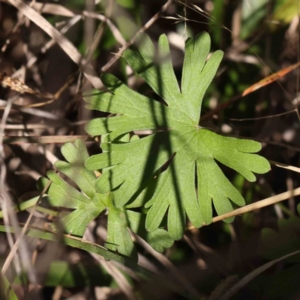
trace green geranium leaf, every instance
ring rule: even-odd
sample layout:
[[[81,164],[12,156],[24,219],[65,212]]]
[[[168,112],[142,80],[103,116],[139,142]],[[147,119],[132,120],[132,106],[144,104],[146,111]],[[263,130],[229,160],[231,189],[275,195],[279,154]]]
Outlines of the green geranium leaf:
[[[96,178],[93,172],[86,169],[83,162],[89,157],[87,150],[83,141],[79,139],[73,144],[71,143],[67,143],[62,147],[61,151],[63,155],[68,162],[61,161],[57,161],[55,165],[59,171],[69,177],[78,187],[80,191],[69,184],[53,171],[49,171],[47,175],[51,182],[50,186],[47,192],[47,196],[43,197],[43,201],[55,207],[61,207],[73,210],[72,212],[64,216],[61,220],[67,233],[78,236],[83,236],[87,225],[105,209],[104,203],[108,196],[96,192],[94,185]],[[47,185],[48,179],[42,177],[39,181],[39,188],[42,189]]]
[[[90,170],[104,169],[110,167],[95,183],[96,191],[100,193],[114,192],[114,205],[118,207],[129,206],[133,203],[138,203],[148,209],[146,220],[146,229],[152,233],[161,226],[163,218],[167,215],[168,232],[174,240],[182,237],[186,222],[186,215],[197,228],[212,221],[213,204],[218,214],[222,214],[232,210],[232,202],[239,206],[244,204],[244,199],[224,175],[216,161],[237,171],[250,181],[255,181],[255,173],[261,174],[269,171],[270,166],[267,160],[256,154],[261,148],[260,143],[254,141],[224,137],[199,126],[202,101],[205,93],[215,74],[223,56],[222,51],[215,51],[207,61],[210,48],[210,37],[206,32],[186,41],[181,87],[179,86],[172,66],[168,41],[165,35],[160,36],[157,50],[147,35],[141,38],[138,50],[128,50],[123,54],[127,62],[149,85],[162,100],[156,101],[132,90],[111,74],[104,74],[102,79],[108,90],[92,97],[86,97],[87,108],[118,114],[114,117],[94,119],[87,124],[86,129],[90,135],[106,135],[105,141],[101,144],[104,153],[86,159],[86,167]],[[121,141],[116,137],[135,130],[152,130],[153,134],[137,140]],[[146,194],[141,198],[140,193]]]
[[[157,250],[161,252],[172,245],[173,241],[165,230],[159,229],[150,234],[145,229],[145,217],[139,213],[127,210],[125,207],[115,207],[113,200],[114,196],[113,192],[104,194],[98,193],[95,189],[95,185],[96,177],[93,171],[86,170],[84,163],[89,157],[86,147],[83,141],[79,139],[73,144],[68,142],[62,147],[61,151],[67,162],[63,161],[58,161],[54,164],[60,173],[65,175],[77,185],[78,189],[69,184],[56,173],[52,171],[47,173],[48,178],[41,178],[39,182],[39,189],[42,190],[50,182],[50,187],[48,188],[47,195],[43,197],[43,202],[55,207],[62,207],[65,209],[74,210],[70,213],[63,213],[60,219],[66,232],[78,236],[83,236],[85,230],[89,223],[101,213],[105,208],[108,213],[107,236],[105,247],[108,249],[130,257],[137,262],[137,253],[130,235],[130,229],[142,236],[146,240]],[[138,138],[134,136],[124,135],[117,140],[125,144]],[[111,168],[107,168],[102,172],[108,173]],[[54,231],[57,225],[54,225]]]

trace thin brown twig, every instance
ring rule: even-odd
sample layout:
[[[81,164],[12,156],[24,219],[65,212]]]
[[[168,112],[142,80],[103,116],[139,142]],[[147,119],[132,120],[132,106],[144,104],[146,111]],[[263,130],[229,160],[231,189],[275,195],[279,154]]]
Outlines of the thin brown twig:
[[[268,119],[274,118],[289,114],[294,113],[298,110],[295,109],[282,113],[271,115],[266,116],[262,117],[252,118],[245,118],[241,119],[229,118],[228,120],[237,122],[250,121],[254,121]]]
[[[242,95],[240,94],[235,96],[226,102],[219,105],[216,108],[202,116],[200,120],[201,121],[203,121],[210,118],[214,115],[223,110],[238,100],[242,98]]]
[[[284,147],[293,151],[300,152],[300,148],[298,147],[293,146],[278,142],[261,139],[263,140],[260,140],[258,138],[258,142],[259,140],[260,142],[268,144],[277,146],[282,147]]]
[[[101,18],[101,23],[98,27],[94,36],[94,38],[87,52],[86,59],[88,61],[90,61],[99,44],[102,37],[106,25],[108,25],[110,29],[114,36],[114,37],[118,37],[118,39],[121,45],[125,45],[126,41],[121,34],[111,22],[110,19],[113,9],[113,1],[109,1],[108,4],[108,8],[106,11],[104,18]],[[92,16],[96,18],[100,16],[90,11],[86,11],[82,13],[86,16]]]

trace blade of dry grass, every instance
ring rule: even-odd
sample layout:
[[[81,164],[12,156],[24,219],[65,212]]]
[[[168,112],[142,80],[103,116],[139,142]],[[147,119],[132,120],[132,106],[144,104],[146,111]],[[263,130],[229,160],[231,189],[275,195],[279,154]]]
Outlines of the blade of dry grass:
[[[295,189],[294,190],[285,192],[265,199],[245,206],[234,210],[231,212],[213,218],[213,223],[219,222],[231,217],[233,217],[258,209],[286,200],[290,198],[291,197],[299,196],[300,194],[300,187],[299,187]]]
[[[7,119],[14,99],[8,99],[6,107],[3,114],[0,127],[0,208],[2,209],[4,222],[6,229],[9,225],[9,218],[11,215],[11,220],[17,232],[18,228],[19,227],[15,226],[17,222],[15,215],[8,209],[11,207],[11,200],[6,190],[6,185],[5,187],[7,169],[5,163],[5,154],[3,145],[4,127]],[[7,231],[7,238],[10,248],[12,248],[14,243],[12,234]],[[18,273],[21,271],[20,261],[16,257],[15,264],[15,268]]]
[[[42,3],[36,2],[31,6],[35,9],[40,12],[45,13],[63,16],[68,17],[74,17],[76,16],[82,18],[82,15],[90,18],[97,19],[101,21],[106,22],[107,25],[110,29],[115,38],[121,45],[125,45],[126,41],[120,32],[110,19],[108,17],[98,13],[90,11],[83,11],[80,13],[74,12],[70,10],[59,4],[47,3]]]
[[[36,11],[32,8],[20,0],[8,0],[9,3],[15,7],[24,15],[38,26],[44,31],[59,44],[59,45],[74,62],[82,69],[84,74],[94,87],[98,89],[102,87],[103,85],[100,79],[97,75],[91,64],[87,63],[82,57],[78,50],[74,46],[69,40],[65,37],[56,29],[44,18]]]
[[[216,223],[217,222],[222,221],[228,218],[237,216],[258,209],[275,204],[282,201],[287,200],[292,197],[299,196],[300,194],[300,187],[296,188],[296,189],[272,196],[263,200],[253,203],[237,209],[225,214],[217,216],[213,218],[212,223]],[[187,230],[192,230],[196,228],[193,226],[189,226]]]
[[[34,213],[36,206],[49,187],[51,183],[51,181],[50,180],[41,193],[38,200],[32,210],[28,218],[27,219],[25,224],[21,232],[17,235],[17,239],[14,244],[12,248],[3,265],[1,272],[4,274],[7,272],[9,265],[10,267],[11,262],[20,246],[26,231],[30,223]],[[31,261],[27,261],[28,264]],[[24,247],[21,248],[24,250]],[[32,282],[36,282],[35,280]],[[24,259],[23,262],[24,264]]]
[[[126,44],[122,46],[119,50],[112,58],[112,59],[107,62],[101,69],[102,73],[106,71],[121,57],[123,52],[134,43],[138,36],[143,32],[144,32],[156,22],[160,16],[173,2],[173,0],[168,0],[161,8],[144,26],[140,28]]]
[[[18,236],[22,236],[22,233],[19,235],[20,231],[18,225],[18,221],[14,212],[11,208],[12,204],[11,198],[7,190],[5,185],[6,181],[6,177],[7,171],[5,161],[5,154],[3,145],[4,129],[5,125],[11,109],[13,102],[16,98],[12,98],[7,101],[7,105],[4,111],[1,122],[0,129],[0,202],[0,206],[3,211],[4,221],[5,227],[8,228],[10,221],[17,235]],[[7,236],[11,251],[6,260],[2,268],[1,273],[4,274],[14,257],[16,258],[14,261],[17,272],[20,274],[21,270],[20,262],[18,256],[15,256],[14,250],[16,245],[16,251],[20,245],[21,248],[20,255],[22,259],[22,264],[27,272],[29,278],[31,282],[36,283],[36,275],[32,266],[30,262],[30,257],[27,245],[22,239],[18,239],[18,245],[14,244],[13,238],[11,233],[7,231]]]
[[[230,212],[213,218],[213,223],[220,221],[221,221],[230,217],[237,216],[248,212],[268,206],[272,205],[281,201],[286,200],[293,196],[299,196],[300,194],[300,187],[297,188],[291,191],[287,191],[283,193],[276,195],[270,197],[265,199],[245,206]]]
[[[82,139],[86,141],[95,141],[86,135],[67,135],[65,136],[29,136],[25,137],[17,136],[12,136],[4,137],[3,142],[5,144],[22,144],[26,143],[41,144],[56,144],[69,142],[73,142],[78,138]]]
[[[69,20],[60,30],[60,33],[63,34],[67,33],[69,30],[71,28],[83,18],[80,16],[75,16]],[[40,53],[46,53],[55,43],[55,41],[56,40],[52,39],[49,41],[41,48]],[[37,62],[38,58],[37,56],[32,56],[28,61],[26,65],[26,68],[30,68]],[[16,76],[16,71],[12,76],[12,77]]]
[[[282,168],[287,169],[291,171],[300,173],[300,168],[294,166],[288,165],[281,163],[273,161],[270,161],[270,163],[280,168]]]
[[[271,267],[277,263],[290,257],[296,255],[300,253],[300,250],[299,250],[283,256],[279,258],[267,263],[263,265],[251,272],[243,278],[236,284],[230,288],[227,292],[220,297],[219,300],[227,300],[229,299],[252,280],[263,272]]]

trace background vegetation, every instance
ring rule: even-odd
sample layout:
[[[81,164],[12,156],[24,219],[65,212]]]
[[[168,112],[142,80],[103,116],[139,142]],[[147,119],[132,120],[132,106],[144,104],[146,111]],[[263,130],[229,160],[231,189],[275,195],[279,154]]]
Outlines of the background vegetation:
[[[0,73],[20,79],[12,89],[6,86],[0,87],[1,122],[1,204],[3,224],[17,231],[18,223],[22,227],[30,215],[30,230],[20,244],[17,236],[9,234],[10,228],[2,226],[0,237],[0,262],[3,274],[0,286],[0,298],[26,299],[124,299],[299,299],[300,256],[294,253],[300,250],[299,233],[300,224],[299,213],[299,119],[298,106],[299,78],[298,69],[293,70],[275,82],[241,97],[244,90],[262,79],[299,61],[299,0],[257,1],[139,1],[131,0],[36,2],[28,3],[52,25],[50,29],[30,10],[25,10],[20,1],[10,1],[0,3]],[[139,258],[139,269],[117,256],[111,256],[112,262],[101,259],[101,249],[84,246],[86,251],[80,250],[82,243],[67,237],[36,234],[34,228],[47,229],[46,224],[54,218],[52,211],[32,211],[33,206],[24,200],[35,199],[40,193],[36,187],[37,180],[51,170],[55,161],[64,159],[60,150],[64,143],[79,137],[85,139],[90,155],[100,153],[99,141],[86,135],[84,126],[88,120],[105,114],[86,110],[82,95],[94,87],[102,87],[98,75],[108,71],[123,80],[140,93],[152,97],[153,93],[140,77],[131,76],[122,54],[136,39],[136,33],[146,32],[155,44],[162,33],[168,35],[176,77],[180,79],[183,60],[184,39],[206,30],[212,38],[212,51],[224,50],[224,57],[216,77],[206,93],[202,108],[201,125],[223,135],[252,139],[262,143],[264,149],[259,153],[273,163],[270,173],[258,176],[257,182],[249,183],[240,175],[224,167],[223,171],[245,198],[248,205],[269,197],[271,203],[280,200],[288,200],[240,215],[230,224],[218,222],[200,229],[188,228],[183,237],[161,254],[155,251],[139,237],[135,236]],[[107,215],[101,214],[89,226],[84,237],[87,241],[103,245],[106,237]],[[7,208],[17,204],[22,211],[17,214]],[[14,243],[17,239],[19,252],[15,253]],[[54,27],[67,39],[55,34]],[[18,86],[18,82],[24,82],[26,86]]]

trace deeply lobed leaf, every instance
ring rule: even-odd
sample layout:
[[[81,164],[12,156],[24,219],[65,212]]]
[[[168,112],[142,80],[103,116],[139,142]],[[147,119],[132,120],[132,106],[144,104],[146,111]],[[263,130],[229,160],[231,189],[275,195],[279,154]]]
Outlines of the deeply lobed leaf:
[[[224,175],[217,162],[221,163],[235,170],[251,182],[256,179],[254,173],[262,174],[271,169],[268,161],[255,153],[261,149],[260,142],[224,137],[198,126],[204,94],[216,73],[223,55],[221,51],[215,51],[207,61],[210,48],[210,37],[206,32],[186,41],[185,54],[181,86],[179,88],[172,65],[167,37],[163,35],[159,39],[157,51],[148,37],[144,36],[138,50],[126,50],[124,56],[127,62],[165,102],[159,102],[139,94],[128,87],[112,75],[104,74],[103,81],[110,92],[105,92],[86,100],[89,108],[119,114],[118,116],[93,120],[85,127],[88,133],[94,135],[108,134],[106,141],[101,144],[104,153],[90,157],[86,162],[86,167],[90,170],[109,168],[96,182],[96,190],[102,193],[114,191],[114,206],[119,207],[134,207],[143,206],[148,209],[146,221],[146,229],[151,232],[158,229],[167,215],[168,232],[173,239],[180,239],[185,229],[186,214],[194,225],[199,227],[203,224],[209,224],[212,219],[213,204],[219,215],[232,210],[232,202],[238,205],[244,205],[244,199]],[[124,133],[146,129],[154,130],[152,135],[134,141],[120,142],[115,139]]]
[[[153,247],[159,251],[163,251],[166,247],[170,247],[173,241],[165,230],[157,229],[151,235],[139,230],[144,227],[145,218],[139,213],[128,210],[123,207],[116,207],[113,203],[113,193],[100,193],[95,190],[95,183],[96,177],[92,171],[87,170],[84,164],[85,160],[89,157],[86,147],[83,141],[78,139],[73,143],[68,143],[63,146],[61,151],[67,162],[58,160],[55,164],[58,170],[65,175],[75,183],[79,189],[78,190],[62,179],[59,175],[52,171],[47,174],[49,179],[43,178],[40,179],[40,189],[44,188],[50,180],[51,184],[43,201],[55,207],[63,207],[74,211],[64,216],[60,219],[66,232],[73,235],[83,236],[85,230],[89,223],[101,213],[106,208],[108,213],[107,236],[105,247],[111,250],[130,257],[136,261],[137,259],[137,253],[130,235],[130,229],[137,232],[149,242]],[[125,136],[119,139],[119,143],[130,142],[129,136]],[[133,136],[132,141],[136,140]]]
[[[72,209],[73,211],[65,216],[61,220],[66,232],[78,236],[83,236],[84,233],[89,223],[95,218],[105,209],[104,201],[108,195],[102,195],[96,192],[94,185],[96,177],[92,171],[88,171],[83,164],[89,156],[83,140],[77,139],[74,144],[70,143],[66,143],[62,148],[61,151],[63,155],[68,162],[62,161],[57,161],[55,165],[59,171],[67,176],[79,187],[81,191],[79,191],[69,184],[53,171],[48,172],[47,175],[51,182],[51,184],[47,192],[47,196],[42,199],[52,206]],[[40,189],[43,189],[46,185],[48,181],[46,178],[40,178]]]

